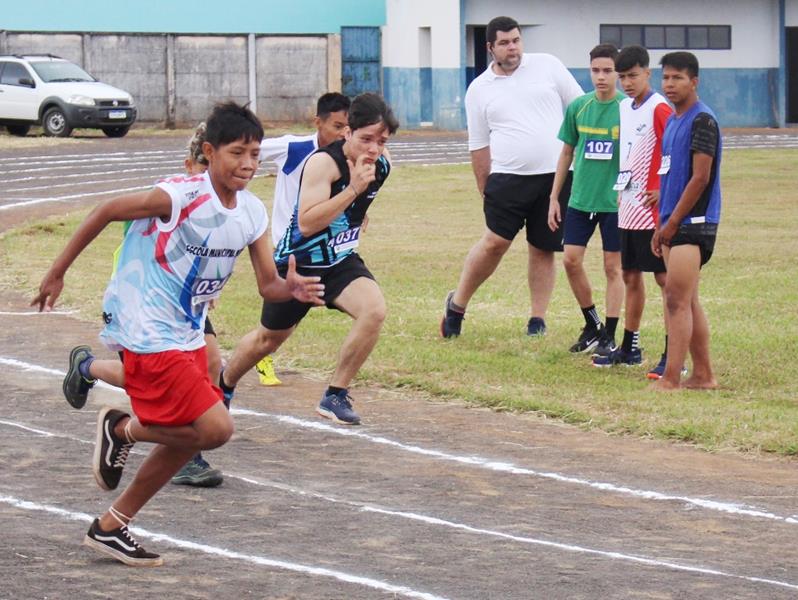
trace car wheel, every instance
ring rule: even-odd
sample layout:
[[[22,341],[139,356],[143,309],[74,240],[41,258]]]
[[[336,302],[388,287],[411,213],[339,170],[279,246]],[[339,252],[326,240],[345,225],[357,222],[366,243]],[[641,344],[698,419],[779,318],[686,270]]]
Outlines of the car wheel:
[[[127,134],[129,130],[129,126],[119,126],[115,127],[105,127],[101,129],[107,137],[112,138],[119,138],[123,137]]]
[[[8,125],[7,128],[8,131],[11,135],[23,137],[27,135],[30,129],[30,125]]]
[[[52,107],[45,112],[43,118],[42,125],[45,135],[55,137],[68,137],[72,131],[72,127],[68,123],[65,113],[60,107]]]

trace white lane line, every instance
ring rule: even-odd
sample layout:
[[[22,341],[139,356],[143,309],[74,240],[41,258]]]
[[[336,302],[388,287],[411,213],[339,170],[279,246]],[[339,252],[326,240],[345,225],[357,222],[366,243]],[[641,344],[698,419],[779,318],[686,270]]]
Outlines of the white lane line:
[[[246,475],[232,473],[225,471],[225,478],[236,479],[254,486],[278,490],[292,495],[311,498],[334,504],[344,505],[362,512],[366,512],[423,523],[428,525],[465,531],[472,534],[495,538],[521,544],[547,547],[566,552],[597,556],[615,561],[630,562],[656,568],[680,571],[726,578],[739,579],[755,583],[761,583],[798,590],[798,585],[787,582],[754,576],[741,575],[708,567],[694,566],[642,556],[581,546],[526,536],[521,536],[499,531],[476,527],[462,523],[413,512],[389,509],[371,504],[347,500],[277,482],[260,480]],[[66,439],[88,445],[94,445],[94,440],[84,440],[71,435],[52,432],[31,427],[14,421],[0,420],[0,424],[18,428],[29,432],[47,437]],[[132,450],[134,454],[147,455],[144,451]]]
[[[138,527],[130,527],[130,532],[139,537],[165,543],[179,548],[203,553],[228,559],[310,575],[331,578],[344,582],[406,597],[422,600],[446,600],[445,598],[429,593],[415,590],[409,587],[396,585],[375,579],[326,568],[290,562],[263,556],[244,553],[181,539],[164,533],[154,532]],[[68,510],[60,507],[19,499],[12,496],[0,495],[0,502],[24,510],[50,513],[70,520],[91,523],[95,518],[86,513]]]
[[[74,310],[70,310],[64,311],[60,310],[58,311],[41,312],[35,311],[0,311],[0,316],[24,316],[47,315],[70,315],[75,314],[79,311]]]
[[[59,180],[91,177],[112,176],[116,176],[123,174],[142,172],[162,172],[164,167],[162,162],[160,166],[136,168],[117,169],[106,171],[98,171],[64,174],[44,175],[30,176],[5,180],[0,179],[0,183],[8,184],[25,182],[26,181],[40,181],[53,179]],[[182,164],[175,162],[174,168],[170,167],[169,174],[177,174],[182,172]]]
[[[15,208],[22,206],[27,206],[50,202],[61,202],[77,198],[86,198],[101,195],[117,194],[143,190],[152,188],[152,185],[139,186],[95,192],[82,193],[63,196],[57,196],[42,198],[23,200],[9,204],[0,205],[0,211]]]
[[[139,176],[119,178],[118,173],[110,172],[109,173],[87,174],[80,175],[85,178],[81,180],[77,185],[84,186],[103,184],[117,184],[132,181],[141,182],[144,177],[140,175]],[[66,187],[75,189],[76,185],[75,181],[66,183],[7,189],[3,193],[31,192],[43,190],[52,190]],[[165,173],[153,175],[153,179],[161,179],[179,174],[179,168]],[[85,177],[93,176],[101,176],[103,175],[113,175],[111,179],[93,180],[86,180]],[[157,170],[156,167],[151,170]]]
[[[80,158],[89,157],[87,158],[98,157],[123,157],[142,156],[162,154],[185,154],[186,150],[152,150],[150,151],[120,152],[112,152],[73,154],[54,154],[30,156],[21,156],[0,158],[0,163],[7,162],[12,162],[16,163],[29,160],[43,160]]]
[[[492,459],[475,455],[465,456],[428,448],[407,444],[381,436],[302,419],[288,415],[273,414],[240,408],[232,408],[230,414],[263,418],[296,427],[318,431],[339,436],[357,438],[372,443],[395,448],[405,452],[511,475],[530,476],[632,497],[646,500],[676,502],[692,505],[704,509],[738,516],[762,519],[791,524],[798,524],[798,517],[779,515],[740,503],[736,503],[669,494],[652,490],[638,489],[607,482],[593,481],[554,472],[539,471]],[[44,367],[0,356],[0,364],[20,369],[64,377],[65,372]],[[119,388],[108,387],[122,393]]]

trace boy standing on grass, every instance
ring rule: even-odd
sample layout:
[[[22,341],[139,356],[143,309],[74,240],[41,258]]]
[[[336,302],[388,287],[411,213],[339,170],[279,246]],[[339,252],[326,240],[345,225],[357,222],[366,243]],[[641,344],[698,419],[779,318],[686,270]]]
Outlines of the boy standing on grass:
[[[657,221],[660,179],[657,173],[660,167],[662,138],[667,120],[673,111],[663,96],[653,91],[650,84],[649,53],[642,46],[629,46],[622,49],[614,62],[622,90],[628,95],[620,104],[620,170],[614,187],[619,193],[619,228],[623,277],[625,288],[625,324],[622,345],[607,356],[593,357],[593,365],[599,367],[618,365],[640,365],[643,359],[639,341],[639,330],[646,299],[643,272],[652,272],[659,287],[664,288],[666,275],[664,260],[651,252],[651,241]],[[667,352],[667,317],[665,348],[660,363],[649,372],[648,378],[658,379],[663,373]]]
[[[103,307],[107,324],[100,337],[124,354],[124,378],[134,415],[107,407],[99,411],[93,465],[94,476],[101,488],[111,491],[118,486],[128,454],[137,440],[156,444],[126,489],[90,527],[83,543],[131,566],[159,566],[163,561],[159,555],[145,551],[127,530],[131,519],[197,451],[219,447],[228,441],[233,432],[233,422],[221,400],[222,394],[208,376],[203,328],[210,300],[217,298],[232,272],[236,257],[248,247],[261,296],[281,302],[292,298],[318,305],[324,289],[317,279],[297,276],[293,260],[288,266],[285,279],[278,277],[266,231],[268,220],[263,203],[245,189],[257,170],[263,129],[254,113],[231,102],[216,106],[208,119],[203,152],[209,163],[208,171],[201,175],[169,179],[147,192],[120,196],[103,202],[88,215],[47,272],[33,301],[42,310],[50,310],[63,289],[64,277],[70,265],[92,240],[112,221],[133,221],[122,245],[118,266],[106,292]]]
[[[563,262],[570,286],[583,314],[585,325],[578,339],[569,349],[573,353],[594,351],[598,354],[607,355],[615,349],[614,337],[623,298],[618,220],[617,193],[612,189],[617,177],[619,160],[619,105],[625,96],[616,89],[615,59],[619,51],[612,44],[600,44],[590,51],[591,80],[596,90],[574,100],[568,107],[558,136],[563,144],[551,193],[547,223],[554,232],[562,220],[558,197],[572,162],[574,166],[573,183],[564,221],[564,247]],[[601,322],[593,302],[591,286],[584,268],[584,258],[587,246],[598,225],[601,231],[605,275],[607,280],[606,297],[606,326]]]
[[[690,52],[672,52],[661,58],[663,91],[675,108],[675,113],[670,117],[663,137],[661,175],[660,221],[652,239],[652,252],[664,257],[667,268],[665,291],[668,320],[668,347],[667,360],[662,378],[651,386],[658,390],[679,389],[682,366],[689,350],[693,365],[692,375],[682,384],[688,388],[711,389],[718,387],[710,363],[709,346],[710,333],[707,319],[699,301],[700,268],[708,262],[713,252],[721,210],[720,171],[722,144],[717,118],[709,107],[699,100],[697,92],[699,67],[697,58]]]

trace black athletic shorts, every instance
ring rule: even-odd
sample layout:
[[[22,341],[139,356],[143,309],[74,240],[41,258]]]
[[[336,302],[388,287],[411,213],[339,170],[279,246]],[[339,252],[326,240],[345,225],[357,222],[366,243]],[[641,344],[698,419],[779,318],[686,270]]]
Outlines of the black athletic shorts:
[[[374,277],[358,254],[352,253],[339,263],[327,268],[297,268],[298,274],[306,276],[321,276],[321,283],[325,284],[324,299],[327,307],[331,309],[337,309],[333,302],[353,280],[363,277],[376,281]],[[281,330],[288,329],[299,323],[314,305],[293,299],[288,301],[279,303],[263,303],[261,319],[261,324],[266,328],[272,330]],[[277,268],[280,276],[285,277],[288,265]]]
[[[669,246],[672,247],[680,245],[696,245],[700,247],[701,261],[701,266],[704,266],[710,259],[713,253],[717,234],[717,229],[718,225],[715,223],[683,223],[670,241]]]
[[[621,249],[622,270],[627,271],[636,271],[658,273],[664,273],[666,269],[663,258],[655,256],[651,249],[651,241],[654,231],[653,229],[635,230],[619,229]]]
[[[204,329],[204,334],[207,335],[212,335],[216,336],[216,333],[211,323],[211,322],[210,318],[206,316],[206,319]]]
[[[526,226],[526,239],[532,246],[545,251],[562,251],[562,224],[553,233],[548,226],[549,199],[554,178],[554,173],[535,175],[520,175],[501,173],[491,173],[488,178],[485,186],[483,207],[487,228],[497,235],[507,240],[513,240],[522,227]],[[561,215],[565,215],[571,191],[572,175],[569,171],[559,196]]]

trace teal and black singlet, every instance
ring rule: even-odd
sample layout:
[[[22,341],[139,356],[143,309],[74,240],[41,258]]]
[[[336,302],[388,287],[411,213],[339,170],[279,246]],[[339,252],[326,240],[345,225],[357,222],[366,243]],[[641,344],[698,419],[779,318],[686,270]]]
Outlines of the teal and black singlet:
[[[390,163],[384,156],[380,156],[376,163],[376,178],[365,191],[356,197],[351,204],[324,229],[306,237],[301,234],[298,224],[298,216],[299,202],[295,205],[289,226],[275,249],[274,258],[278,266],[287,264],[288,258],[293,253],[298,266],[314,268],[325,268],[336,264],[355,251],[359,242],[360,229],[367,211],[390,172]],[[340,178],[332,183],[330,193],[331,198],[342,192],[350,184],[350,172],[343,150],[344,141],[340,140],[316,151],[329,154],[335,162],[341,174]]]

